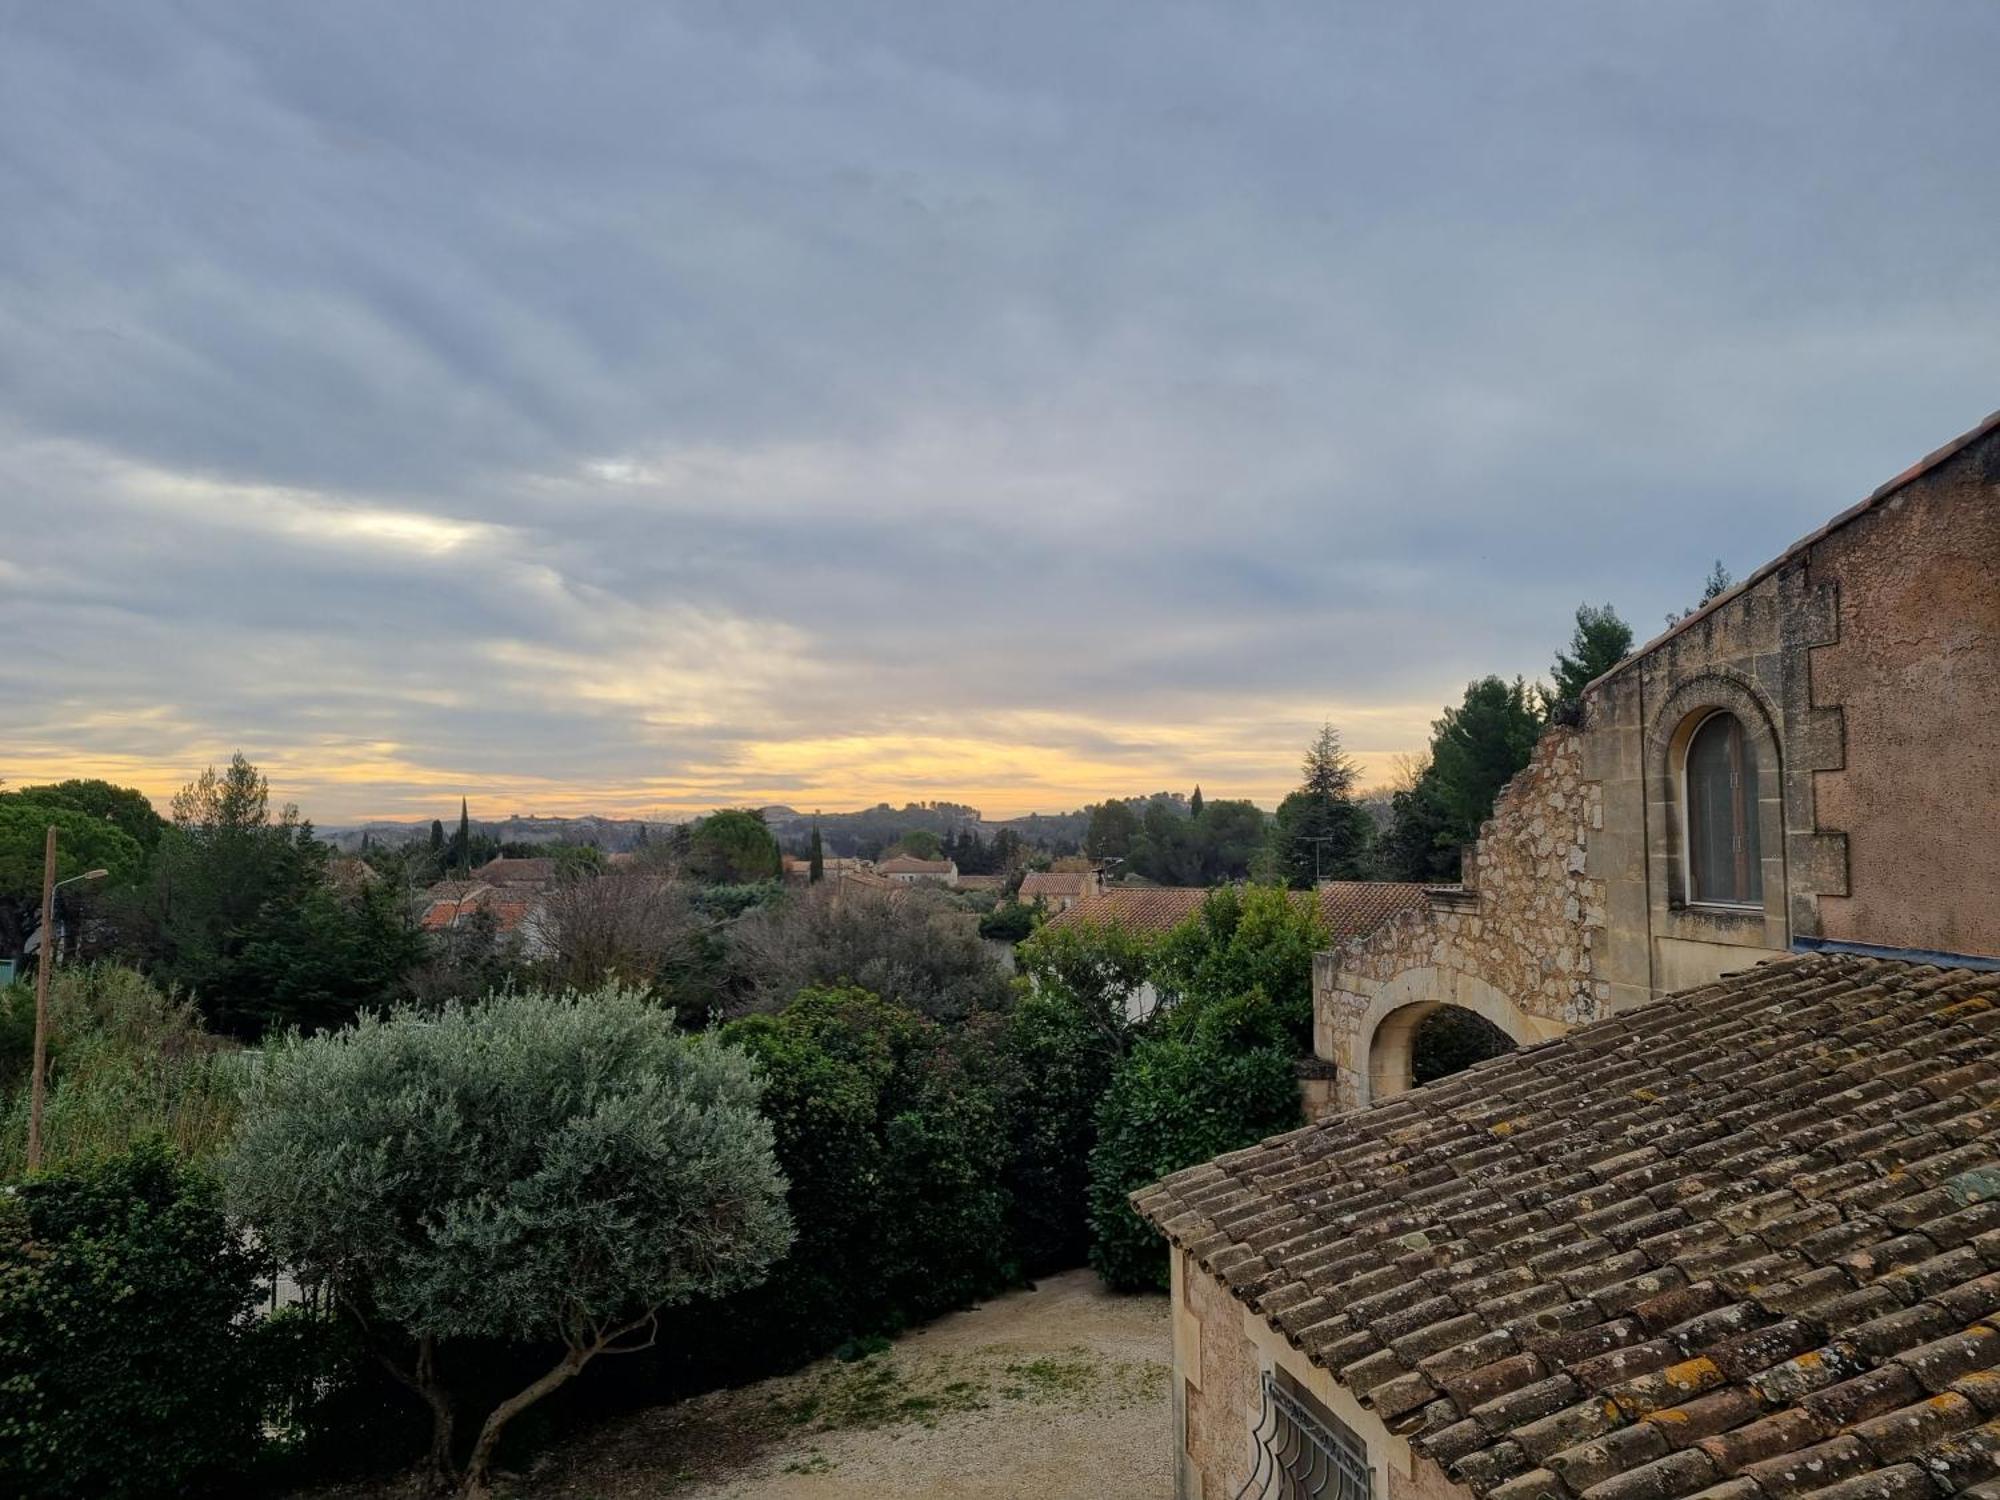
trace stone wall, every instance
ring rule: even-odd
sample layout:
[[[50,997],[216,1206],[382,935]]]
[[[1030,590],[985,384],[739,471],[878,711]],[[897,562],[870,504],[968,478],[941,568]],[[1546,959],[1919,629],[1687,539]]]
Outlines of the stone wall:
[[[1482,1015],[1520,1043],[1545,1039],[1600,1014],[1609,992],[1596,981],[1594,952],[1606,922],[1602,883],[1587,873],[1587,839],[1602,826],[1600,787],[1583,776],[1581,735],[1573,729],[1553,726],[1539,741],[1526,768],[1508,783],[1467,859],[1463,888],[1435,893],[1427,908],[1400,913],[1364,938],[1315,959],[1315,1052],[1341,1070],[1336,1104],[1344,1108],[1408,1087],[1408,1044],[1417,1020],[1440,1004],[1454,1004]]]
[[[1251,1474],[1253,1434],[1262,1411],[1261,1380],[1265,1369],[1280,1369],[1366,1444],[1377,1500],[1470,1500],[1470,1491],[1451,1482],[1433,1463],[1416,1458],[1405,1439],[1392,1435],[1373,1411],[1366,1409],[1324,1369],[1311,1364],[1269,1325],[1236,1300],[1221,1282],[1192,1263],[1181,1249],[1173,1249],[1174,1398],[1178,1442],[1175,1500],[1234,1500]]]

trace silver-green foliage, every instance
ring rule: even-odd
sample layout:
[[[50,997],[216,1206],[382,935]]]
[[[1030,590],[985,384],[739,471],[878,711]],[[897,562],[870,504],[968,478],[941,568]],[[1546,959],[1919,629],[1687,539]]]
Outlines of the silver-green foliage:
[[[646,1323],[659,1307],[752,1285],[793,1237],[769,1126],[757,1113],[758,1079],[745,1056],[708,1035],[688,1036],[638,993],[612,989],[591,993],[505,995],[432,1014],[403,1009],[329,1035],[282,1037],[267,1049],[246,1088],[239,1137],[223,1168],[231,1204],[298,1279],[326,1286],[380,1338],[393,1329],[413,1384],[450,1425],[436,1387],[436,1342],[469,1336],[562,1341],[566,1351],[554,1372],[493,1414],[501,1421]],[[483,1432],[471,1480],[492,1446]]]

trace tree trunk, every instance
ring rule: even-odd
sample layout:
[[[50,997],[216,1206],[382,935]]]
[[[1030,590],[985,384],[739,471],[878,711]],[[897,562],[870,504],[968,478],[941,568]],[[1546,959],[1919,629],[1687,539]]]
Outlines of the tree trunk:
[[[435,1365],[435,1339],[426,1334],[420,1342],[416,1370],[419,1389],[432,1412],[433,1424],[431,1441],[426,1466],[426,1486],[431,1493],[442,1495],[450,1490],[458,1477],[453,1455],[455,1413],[449,1392],[437,1376]]]
[[[578,1372],[596,1350],[582,1350],[573,1348],[551,1369],[528,1386],[496,1407],[486,1418],[467,1463],[460,1493],[462,1500],[491,1500],[491,1464],[504,1427],[515,1416],[565,1383]]]

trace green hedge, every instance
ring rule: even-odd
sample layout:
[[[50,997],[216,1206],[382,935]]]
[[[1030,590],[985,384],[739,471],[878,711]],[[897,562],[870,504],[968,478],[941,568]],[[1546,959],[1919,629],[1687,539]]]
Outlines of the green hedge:
[[[1114,1077],[1097,1115],[1098,1141],[1090,1157],[1091,1264],[1111,1287],[1123,1290],[1165,1290],[1168,1278],[1166,1247],[1157,1230],[1139,1220],[1126,1195],[1171,1173],[1301,1124],[1300,1092],[1290,1051],[1269,1045],[1240,1051],[1205,1028],[1189,1027],[1187,1036],[1157,1035],[1140,1042]],[[1223,1030],[1234,1035],[1269,1031],[1272,1023],[1245,1016],[1250,1004],[1235,1004]]]
[[[0,1203],[0,1493],[99,1500],[207,1492],[247,1466],[259,1454],[263,1367],[245,1316],[256,1295],[256,1265],[224,1219],[214,1185],[204,1173],[178,1163],[162,1144],[149,1143],[97,1165],[29,1178]]]

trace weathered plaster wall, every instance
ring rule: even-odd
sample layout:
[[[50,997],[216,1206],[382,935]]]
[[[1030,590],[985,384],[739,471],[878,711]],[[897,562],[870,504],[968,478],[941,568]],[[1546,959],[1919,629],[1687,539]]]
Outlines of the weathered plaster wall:
[[[1846,834],[1849,895],[1824,895],[1817,905],[1824,937],[1980,955],[2000,955],[2000,434],[1974,444],[1812,548],[1811,577],[1838,595],[1838,639],[1811,653],[1812,702],[1841,712],[1846,731],[1844,763],[1816,778],[1820,824]]]
[[[1603,822],[1598,787],[1583,776],[1581,736],[1560,726],[1542,736],[1527,767],[1507,785],[1467,861],[1465,892],[1438,894],[1426,909],[1402,912],[1367,937],[1315,960],[1315,1051],[1340,1069],[1339,1106],[1349,1107],[1408,1086],[1408,1038],[1416,1018],[1440,1004],[1454,1004],[1481,1014],[1519,1042],[1543,1040],[1596,1015],[1603,998],[1594,976],[1593,950],[1606,922],[1602,885],[1587,872],[1586,837]]]
[[[1435,1465],[1415,1458],[1406,1440],[1394,1435],[1325,1370],[1311,1364],[1279,1334],[1232,1297],[1221,1282],[1193,1265],[1176,1247],[1173,1274],[1177,1411],[1185,1411],[1175,1500],[1233,1500],[1251,1474],[1253,1434],[1261,1414],[1261,1380],[1264,1369],[1279,1368],[1364,1441],[1375,1476],[1374,1493],[1389,1500],[1469,1500],[1470,1491],[1449,1481]]]

